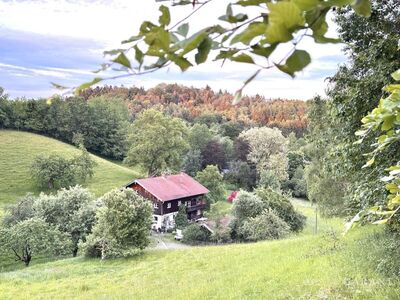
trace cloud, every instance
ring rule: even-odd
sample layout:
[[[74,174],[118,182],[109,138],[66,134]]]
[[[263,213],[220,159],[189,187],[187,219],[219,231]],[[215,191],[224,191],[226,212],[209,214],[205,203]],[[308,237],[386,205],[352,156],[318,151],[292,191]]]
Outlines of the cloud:
[[[47,96],[55,92],[49,83],[53,81],[67,86],[80,84],[94,77],[91,71],[96,69],[103,62],[102,51],[112,48],[119,47],[120,41],[136,33],[141,22],[145,20],[158,20],[158,3],[152,0],[68,0],[0,1],[0,85],[4,86],[11,96],[24,96],[33,97],[38,95]],[[299,99],[307,99],[318,93],[324,93],[325,85],[324,78],[334,74],[338,64],[344,61],[344,56],[340,53],[341,46],[331,44],[317,45],[309,38],[305,38],[299,47],[310,52],[313,62],[294,80],[276,70],[266,70],[246,88],[245,92],[249,94],[262,94],[268,97],[277,97]],[[220,61],[207,63],[182,73],[175,66],[149,75],[108,82],[116,85],[123,84],[149,87],[161,82],[174,82],[201,87],[208,84],[215,89],[224,89],[234,92],[255,71],[255,67],[245,64],[225,63],[222,69]],[[191,32],[195,32],[204,25],[204,17],[215,20],[224,13],[227,1],[212,1],[190,20]],[[172,8],[173,23],[192,11],[190,6]],[[279,55],[288,50],[288,45],[280,47]],[[329,34],[335,37],[335,31],[331,28]],[[278,61],[281,56],[273,56],[273,60]],[[249,8],[249,14],[255,13]]]

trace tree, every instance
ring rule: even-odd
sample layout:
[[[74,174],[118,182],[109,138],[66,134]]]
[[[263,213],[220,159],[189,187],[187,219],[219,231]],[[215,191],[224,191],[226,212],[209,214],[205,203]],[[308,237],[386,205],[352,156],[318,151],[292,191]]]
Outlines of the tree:
[[[22,197],[14,204],[6,207],[4,216],[2,222],[4,226],[9,227],[14,225],[20,222],[34,217],[35,213],[34,204],[37,198],[33,194],[29,193]]]
[[[207,195],[208,205],[224,199],[225,190],[223,184],[223,177],[218,170],[217,166],[212,165],[208,165],[204,170],[197,173],[196,178],[199,182],[207,188],[211,192]]]
[[[185,155],[183,164],[183,168],[185,172],[191,176],[196,176],[197,172],[201,170],[201,161],[202,163],[201,152],[198,150],[189,150],[187,154]]]
[[[34,204],[35,215],[41,218],[51,225],[58,228],[62,232],[68,235],[71,239],[72,255],[75,257],[78,251],[78,243],[86,240],[86,237],[91,233],[95,220],[95,206],[94,202],[95,198],[88,190],[78,186],[62,189],[53,195],[49,195],[41,194],[37,199]]]
[[[234,202],[233,210],[233,214],[235,218],[239,220],[239,225],[246,219],[250,218],[255,217],[261,214],[265,208],[263,201],[259,197],[253,193],[248,192],[244,191],[240,191],[237,196]]]
[[[93,169],[96,165],[96,163],[90,156],[86,149],[81,146],[81,156],[76,156],[70,159],[65,158],[57,154],[52,154],[48,155],[42,154],[36,156],[31,166],[31,175],[36,182],[41,186],[50,189],[66,187],[85,182],[88,177],[92,177],[94,173]]]
[[[181,229],[185,228],[188,224],[188,220],[187,216],[186,207],[183,203],[179,207],[179,209],[175,219],[176,228]]]
[[[66,233],[62,233],[55,227],[50,225],[40,218],[30,218],[8,227],[0,228],[0,250],[7,253],[14,253],[16,261],[21,261],[28,267],[33,257],[37,255],[44,255],[48,256],[53,255],[57,256],[66,254],[70,251],[71,243]]]
[[[40,186],[50,189],[69,186],[76,183],[76,175],[73,168],[71,161],[57,154],[53,154],[47,155],[42,154],[35,157],[31,167],[31,174],[33,178],[37,181]]]
[[[195,223],[196,224],[192,224],[185,228],[184,232],[183,230],[183,235],[182,242],[188,244],[195,245],[203,243],[208,242],[210,238],[210,233],[205,229],[204,229],[199,225]]]
[[[277,177],[276,177],[274,173],[269,170],[262,170],[260,176],[259,182],[258,183],[258,187],[269,188],[270,188],[277,191],[281,191],[281,184]]]
[[[254,167],[250,165],[246,162],[238,160],[240,161],[232,161],[229,168],[228,172],[224,175],[227,180],[238,187],[247,190],[251,190],[256,184],[257,175]]]
[[[103,206],[97,210],[96,217],[97,220],[91,235],[89,235],[85,243],[81,243],[81,247],[86,256],[91,256],[105,258],[130,255],[144,249],[149,243],[149,233],[152,221],[152,209],[151,202],[141,196],[131,189],[115,189],[104,195],[101,199]]]
[[[211,140],[213,136],[210,130],[207,125],[203,124],[195,123],[190,129],[188,137],[188,141],[190,146],[192,150],[196,150],[203,151],[207,145]]]
[[[129,140],[131,145],[126,157],[125,162],[131,165],[138,164],[142,166],[148,173],[152,175],[159,174],[166,169],[178,171],[180,169],[184,152],[188,149],[188,144],[186,141],[187,131],[187,127],[180,119],[168,117],[153,109],[149,109],[140,114],[131,126]]]
[[[245,131],[240,134],[240,137],[248,142],[250,147],[250,151],[248,155],[248,159],[255,164],[259,173],[264,170],[269,170],[281,181],[287,178],[288,159],[287,156],[287,141],[278,128],[274,128],[262,127],[260,128],[253,128]]]
[[[208,143],[205,147],[201,153],[202,155],[202,167],[205,168],[209,165],[215,165],[217,166],[219,170],[223,170],[226,166],[227,162],[226,155],[222,144],[215,138],[208,142]]]

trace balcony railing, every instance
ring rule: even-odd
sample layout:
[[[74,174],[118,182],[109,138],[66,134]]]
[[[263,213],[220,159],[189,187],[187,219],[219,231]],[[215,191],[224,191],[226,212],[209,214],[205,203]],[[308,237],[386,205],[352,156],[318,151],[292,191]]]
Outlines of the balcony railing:
[[[204,202],[201,203],[189,206],[187,206],[187,212],[196,211],[194,210],[204,209],[206,205],[206,203]]]

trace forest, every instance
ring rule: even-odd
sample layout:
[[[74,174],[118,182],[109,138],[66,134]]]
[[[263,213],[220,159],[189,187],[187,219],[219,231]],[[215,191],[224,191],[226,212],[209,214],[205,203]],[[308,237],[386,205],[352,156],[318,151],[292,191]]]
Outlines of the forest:
[[[205,62],[212,51],[218,52],[217,58],[260,67],[235,94],[225,91],[163,83],[152,88],[99,85],[100,77],[75,88],[75,95],[36,99],[12,98],[0,89],[0,132],[6,137],[29,132],[35,141],[39,135],[64,142],[59,148],[73,147],[70,154],[54,153],[48,145],[43,152],[27,149],[29,161],[12,168],[27,177],[35,188],[27,194],[0,200],[0,279],[5,278],[4,289],[10,296],[14,291],[11,272],[25,285],[40,288],[50,279],[49,297],[54,296],[57,275],[46,277],[43,267],[70,270],[72,264],[78,267],[74,274],[86,283],[78,286],[64,273],[59,275],[74,287],[62,294],[66,297],[98,296],[102,289],[94,287],[94,281],[102,280],[110,296],[112,289],[104,274],[95,274],[100,262],[121,276],[115,281],[119,295],[128,278],[135,278],[130,295],[140,294],[145,298],[191,298],[190,280],[199,277],[202,292],[196,292],[197,297],[235,298],[374,299],[398,299],[400,267],[400,50],[400,6],[396,0],[374,1],[278,1],[242,0],[233,7],[269,8],[268,14],[250,18],[244,13],[234,14],[230,3],[220,20],[234,26],[213,25],[187,37],[189,25],[170,26],[172,8],[161,5],[158,25],[144,21],[138,34],[123,42],[131,46],[110,52],[113,58],[103,69],[118,65],[127,73],[154,71],[174,64],[184,71]],[[310,37],[317,43],[339,42],[325,36],[328,25],[325,19],[332,6],[333,17],[347,59],[327,81],[326,95],[320,95],[306,101],[268,98],[260,95],[246,97],[244,89],[263,71],[269,72],[270,64],[263,66],[253,59],[256,55],[268,58],[280,43],[292,42],[293,48],[283,60],[273,66],[292,77],[310,63],[309,53],[296,47],[303,37]],[[100,158],[132,172],[132,179],[186,173],[208,189],[203,223],[187,220],[187,207],[181,203],[174,220],[176,228],[160,233],[150,233],[154,208],[148,200],[125,186],[117,168],[113,168],[110,187],[105,194],[92,185],[105,164]],[[159,280],[169,287],[162,277],[170,272],[173,267],[172,284],[181,284],[177,292],[150,292],[152,285]],[[23,271],[18,270],[21,263],[38,274],[25,280]],[[176,1],[175,5],[189,5],[199,9],[208,2]],[[229,271],[238,272],[238,289],[231,288]],[[286,291],[281,282],[293,285],[293,291]],[[4,152],[18,151],[11,142]],[[146,57],[156,58],[156,62],[147,65]],[[0,181],[0,187],[10,185],[10,180]],[[306,32],[296,40],[295,34],[302,30]],[[282,12],[293,12],[291,19]],[[171,266],[168,258],[173,258],[176,264]],[[0,166],[8,164],[3,157]],[[239,48],[238,42],[249,47]],[[138,273],[132,274],[127,265]]]

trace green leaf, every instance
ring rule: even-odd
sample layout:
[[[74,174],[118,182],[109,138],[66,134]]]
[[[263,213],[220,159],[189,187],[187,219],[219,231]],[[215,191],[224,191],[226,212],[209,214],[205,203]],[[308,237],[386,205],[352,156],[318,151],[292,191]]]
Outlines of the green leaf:
[[[306,11],[311,10],[317,7],[318,6],[320,1],[318,0],[292,0],[301,10]]]
[[[370,166],[374,164],[375,160],[375,158],[373,158],[368,161],[367,162],[362,168],[365,168]]]
[[[189,30],[189,24],[187,23],[185,23],[183,24],[178,27],[176,32],[182,36],[186,38]]]
[[[76,94],[74,95],[79,95],[79,92],[99,82],[103,80],[103,78],[97,77],[92,80],[92,81],[85,83],[81,85],[76,88],[74,93]]]
[[[149,48],[153,48],[153,50],[162,49],[166,51],[170,50],[169,49],[170,41],[170,35],[168,31],[161,27],[153,27],[150,32],[146,33],[145,36],[144,40],[149,47]]]
[[[391,74],[392,78],[397,81],[400,81],[400,69],[396,71]]]
[[[195,49],[200,45],[207,35],[207,33],[203,30],[202,30],[193,35],[189,38],[183,41],[182,42],[182,46],[183,50],[182,55],[183,55]]]
[[[311,62],[311,58],[307,51],[301,50],[295,50],[286,61],[287,62],[283,65],[275,65],[279,68],[278,69],[288,74],[293,77],[294,77],[294,73],[302,70]]]
[[[195,56],[195,60],[198,65],[205,62],[211,49],[212,45],[212,39],[207,36],[200,44],[198,47],[198,52]]]
[[[270,0],[241,0],[237,2],[234,4],[239,5],[244,7],[249,6],[259,6],[261,4],[266,4],[272,1]]]
[[[371,5],[370,0],[356,0],[354,4],[351,5],[356,12],[358,14],[363,16],[368,17],[371,15]]]
[[[254,61],[251,56],[248,55],[244,53],[242,53],[236,56],[231,57],[230,60],[237,62],[247,63],[254,64]]]
[[[215,59],[215,60],[224,59],[230,58],[240,50],[236,49],[231,49],[229,50],[221,50],[220,52]]]
[[[252,47],[252,53],[254,53],[254,54],[268,58],[276,48],[277,46],[277,44],[272,45],[268,47],[263,47],[257,44],[253,46]]]
[[[55,88],[59,90],[64,90],[68,88],[66,87],[53,82],[51,82],[51,85]]]
[[[187,59],[181,56],[177,55],[173,53],[169,53],[168,56],[168,58],[172,61],[178,66],[179,66],[182,71],[184,71],[188,69],[189,67],[193,66]]]
[[[161,16],[159,17],[159,21],[160,25],[165,26],[169,25],[171,20],[170,15],[170,13],[169,8],[163,5],[162,4],[159,8],[160,13],[161,11]]]
[[[140,66],[143,64],[144,53],[139,49],[137,45],[134,46],[135,54],[135,59],[139,62]]]
[[[130,43],[141,39],[143,37],[141,36],[133,36],[128,39],[121,42],[123,44]]]
[[[232,102],[232,105],[237,105],[239,102],[240,104],[240,102],[243,97],[242,93],[242,89],[241,89],[237,91],[236,92],[234,98]]]
[[[120,52],[118,56],[114,59],[112,60],[113,62],[121,65],[127,68],[131,68],[131,64],[129,60],[126,56],[124,52]]]
[[[260,35],[262,35],[266,32],[267,26],[265,23],[259,22],[254,22],[249,25],[245,30],[233,37],[230,44],[234,44],[240,42],[246,45],[247,45],[256,37]]]
[[[291,2],[279,2],[275,3],[269,3],[268,8],[270,12],[269,14],[268,25],[266,33],[266,39],[268,43],[273,44],[279,42],[286,42],[292,39],[292,34],[295,30],[304,26],[305,22],[304,16],[303,16],[301,11],[297,5]]]

